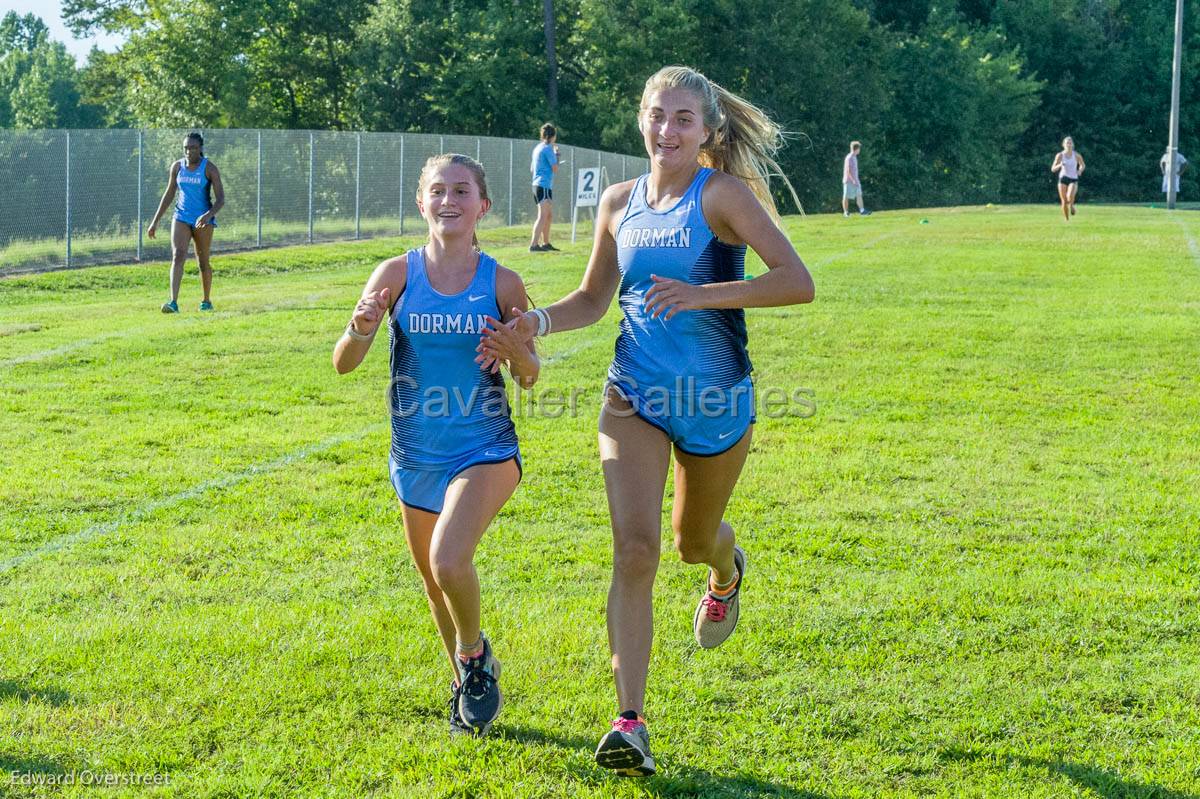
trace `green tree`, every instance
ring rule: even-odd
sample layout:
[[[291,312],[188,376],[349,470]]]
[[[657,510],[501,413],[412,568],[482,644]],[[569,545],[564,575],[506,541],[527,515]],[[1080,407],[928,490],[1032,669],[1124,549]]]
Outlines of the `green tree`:
[[[94,76],[99,85],[111,88],[118,77],[126,86],[124,102],[136,123],[148,126],[251,126],[332,129],[347,127],[351,116],[348,99],[352,97],[357,79],[352,63],[356,30],[371,8],[367,2],[325,3],[318,0],[287,0],[265,3],[254,0],[165,0],[148,4],[133,0],[66,0],[63,15],[78,33],[100,28],[128,35],[127,42],[114,56],[100,63]]]
[[[698,68],[711,79],[760,106],[794,135],[780,155],[781,162],[807,208],[831,205],[840,179],[841,157],[850,138],[868,139],[876,130],[886,101],[882,68],[883,32],[871,26],[868,16],[843,0],[743,0],[675,0],[632,0],[621,4],[584,0],[574,43],[589,74],[580,92],[581,104],[595,122],[602,145],[636,153],[644,150],[636,125],[637,110],[645,80],[665,64],[680,63]],[[781,206],[791,208],[790,199]]]
[[[363,77],[357,90],[355,119],[368,129],[440,131],[488,135],[529,137],[549,112],[545,88],[546,66],[542,8],[531,3],[516,4],[506,0],[461,0],[448,4],[431,0],[380,0],[360,29],[356,61]],[[571,97],[560,83],[560,104]],[[567,3],[558,2],[555,13],[562,13]]]
[[[1000,199],[1009,183],[1010,162],[1037,103],[1041,84],[1023,72],[1020,55],[997,31],[974,29],[949,17],[929,21],[918,34],[898,34],[887,60],[887,75],[892,101],[882,122],[882,137],[876,148],[876,193],[890,205],[940,205]]]
[[[20,16],[9,11],[0,22],[0,126],[29,129],[46,128],[87,127],[99,123],[99,109],[81,103],[75,63],[63,44],[49,40],[47,26],[35,15]]]

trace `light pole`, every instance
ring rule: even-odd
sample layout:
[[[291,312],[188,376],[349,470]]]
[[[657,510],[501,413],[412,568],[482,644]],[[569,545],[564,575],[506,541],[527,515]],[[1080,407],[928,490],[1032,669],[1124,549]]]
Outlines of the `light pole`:
[[[1176,0],[1175,32],[1169,134],[1169,139],[1165,177],[1167,184],[1167,209],[1174,209],[1176,200],[1176,182],[1175,171],[1178,154],[1180,92],[1183,18],[1183,0]]]

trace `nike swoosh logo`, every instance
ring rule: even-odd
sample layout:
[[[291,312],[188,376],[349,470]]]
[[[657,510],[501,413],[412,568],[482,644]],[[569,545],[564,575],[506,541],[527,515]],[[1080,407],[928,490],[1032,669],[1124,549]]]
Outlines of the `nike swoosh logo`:
[[[718,436],[719,440],[723,440],[729,436],[732,435],[732,431],[723,434],[719,434]]]
[[[471,302],[475,302],[485,298],[488,295],[470,295],[468,299],[470,303]]]

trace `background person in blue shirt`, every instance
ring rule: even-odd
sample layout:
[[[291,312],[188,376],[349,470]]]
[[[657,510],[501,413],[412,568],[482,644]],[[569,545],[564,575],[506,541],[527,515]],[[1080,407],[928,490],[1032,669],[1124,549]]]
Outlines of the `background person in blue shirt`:
[[[540,129],[541,141],[533,150],[531,161],[532,182],[534,197],[538,214],[533,227],[529,249],[532,252],[559,251],[550,242],[550,233],[553,206],[552,197],[553,180],[558,168],[559,156],[558,149],[555,145],[557,132],[553,124],[545,122]]]

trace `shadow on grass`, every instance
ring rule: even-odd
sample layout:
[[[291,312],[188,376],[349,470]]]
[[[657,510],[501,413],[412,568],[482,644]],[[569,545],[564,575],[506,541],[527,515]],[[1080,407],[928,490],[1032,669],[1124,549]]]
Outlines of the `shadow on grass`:
[[[1143,783],[1126,779],[1115,773],[1098,767],[1055,759],[1026,757],[1011,755],[994,755],[984,752],[972,752],[960,750],[945,750],[940,755],[942,760],[963,761],[993,760],[1008,766],[1016,765],[1043,769],[1067,778],[1105,799],[1130,799],[1143,797],[1157,799],[1200,799],[1197,794],[1175,791],[1153,783]]]
[[[37,689],[29,688],[10,680],[0,680],[0,702],[10,699],[15,699],[21,702],[36,701],[56,706],[64,705],[70,701],[70,696],[64,692],[53,689]]]
[[[657,760],[658,772],[654,777],[633,779],[617,776],[594,764],[582,765],[573,760],[565,766],[581,782],[595,786],[618,782],[634,784],[643,795],[654,797],[747,797],[780,797],[784,799],[834,799],[828,795],[769,782],[746,774],[720,775],[698,768],[680,763],[669,757]],[[520,726],[506,726],[495,731],[496,737],[525,744],[555,746],[574,754],[585,754],[590,762],[596,740],[552,734],[540,729]]]
[[[11,754],[0,750],[0,784],[7,784],[11,775],[36,775],[41,774],[60,775],[68,772],[68,767],[47,757],[35,755],[31,756]],[[71,701],[70,696],[64,692],[53,689],[30,688],[12,680],[0,680],[0,703],[13,698],[19,702],[37,702],[57,706],[64,705]]]
[[[13,755],[0,751],[0,784],[8,783],[12,775],[39,775],[43,774],[58,775],[69,773],[67,767],[60,763],[45,757],[35,756],[30,757],[26,756]]]

